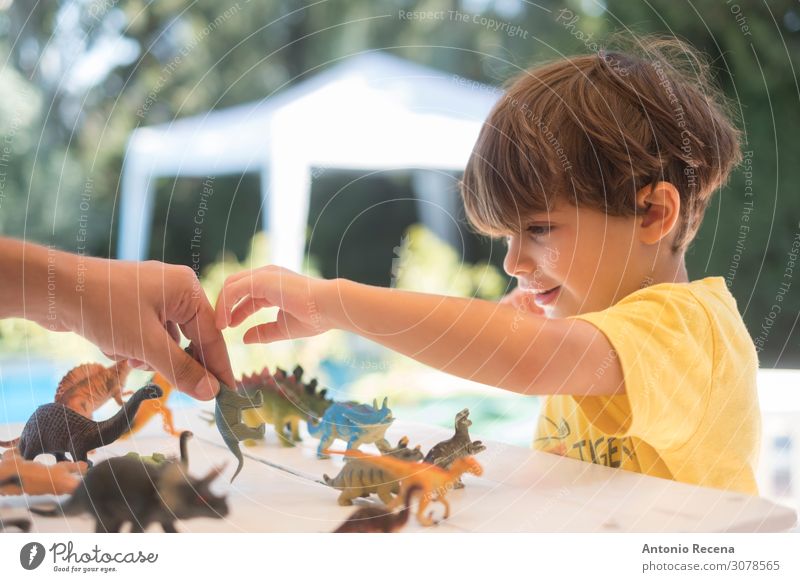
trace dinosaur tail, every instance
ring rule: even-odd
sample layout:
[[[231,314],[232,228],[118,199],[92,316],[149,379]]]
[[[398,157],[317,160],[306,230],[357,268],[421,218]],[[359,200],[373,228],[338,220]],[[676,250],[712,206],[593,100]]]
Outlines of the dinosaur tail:
[[[237,468],[234,474],[231,479],[231,484],[240,472],[243,467],[244,461],[239,445],[239,441],[233,436],[223,435],[223,439],[226,445],[232,453],[236,458],[238,463]]]
[[[322,422],[314,423],[310,417],[307,421],[307,429],[309,433],[312,437],[317,437],[321,434],[322,428]]]
[[[20,441],[20,437],[18,437],[10,441],[0,441],[0,447],[7,448],[12,448],[16,447],[19,443]]]
[[[81,503],[77,501],[78,492],[77,492],[64,502],[47,509],[34,507],[32,506],[28,508],[30,512],[41,516],[48,517],[71,516],[81,513]]]
[[[323,479],[326,484],[327,485],[331,487],[335,487],[336,481],[336,480],[330,477],[326,474],[323,474]]]

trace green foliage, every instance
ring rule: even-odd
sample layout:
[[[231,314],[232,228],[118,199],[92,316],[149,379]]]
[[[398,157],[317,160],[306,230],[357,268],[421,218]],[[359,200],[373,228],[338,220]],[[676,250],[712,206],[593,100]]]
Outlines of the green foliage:
[[[745,170],[738,169],[713,201],[700,235],[687,258],[691,279],[712,275],[727,276],[752,335],[757,336],[775,301],[780,283],[790,281],[788,248],[799,229],[800,199],[796,195],[800,142],[794,133],[800,125],[797,84],[800,10],[792,0],[649,1],[607,0],[602,11],[596,2],[566,1],[348,0],[307,4],[288,0],[238,2],[159,0],[66,0],[62,2],[15,2],[0,11],[0,77],[5,91],[0,110],[0,144],[8,148],[0,179],[0,232],[76,250],[82,223],[88,233],[87,253],[113,256],[118,189],[126,140],[133,128],[266,98],[346,57],[364,51],[380,49],[469,78],[497,85],[532,63],[594,50],[608,33],[619,30],[676,34],[710,55],[720,85],[734,102],[752,159],[754,206],[745,243],[738,241],[745,200]],[[800,312],[800,294],[796,283],[785,298],[782,313],[772,322],[761,365],[800,366],[796,315]],[[179,213],[156,232],[171,253],[184,240],[179,221],[192,219]],[[242,211],[224,223],[234,233],[252,233],[254,213]],[[386,273],[374,267],[358,277],[367,282],[379,281]],[[418,19],[402,17],[401,12],[441,12],[438,18]],[[236,184],[219,186],[219,197],[233,200]],[[491,19],[507,27],[496,30],[479,19]],[[218,250],[206,249],[203,264],[214,259]],[[564,7],[578,18],[558,20]],[[356,272],[360,266],[342,258],[342,264]],[[327,275],[331,263],[322,260],[319,269]],[[182,195],[180,188],[160,196]],[[89,197],[88,211],[80,203]]]

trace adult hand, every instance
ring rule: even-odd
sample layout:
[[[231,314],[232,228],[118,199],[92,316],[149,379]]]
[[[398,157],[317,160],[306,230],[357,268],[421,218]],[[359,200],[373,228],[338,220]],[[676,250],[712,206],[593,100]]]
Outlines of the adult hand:
[[[221,332],[216,328],[213,310],[193,270],[187,266],[171,265],[155,261],[135,262],[94,259],[85,259],[83,285],[78,285],[67,301],[67,312],[63,319],[65,326],[92,341],[112,360],[129,359],[134,366],[154,369],[166,377],[169,382],[193,397],[203,400],[212,399],[219,390],[219,379],[231,387],[235,383],[229,358]],[[195,360],[179,347],[180,331],[192,342]]]

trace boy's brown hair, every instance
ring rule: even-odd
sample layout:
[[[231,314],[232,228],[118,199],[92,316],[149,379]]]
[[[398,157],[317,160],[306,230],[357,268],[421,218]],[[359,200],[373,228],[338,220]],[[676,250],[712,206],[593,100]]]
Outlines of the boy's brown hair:
[[[635,216],[635,193],[646,185],[665,180],[677,187],[681,201],[680,219],[672,248],[673,252],[684,251],[696,234],[713,192],[725,181],[732,168],[740,162],[739,133],[728,116],[726,101],[711,81],[706,64],[690,46],[674,38],[634,37],[631,49],[622,51],[602,50],[595,54],[562,59],[527,70],[510,80],[507,91],[492,110],[481,131],[466,168],[461,188],[468,219],[480,231],[494,235],[520,231],[525,216],[550,209],[560,199],[617,216]]]

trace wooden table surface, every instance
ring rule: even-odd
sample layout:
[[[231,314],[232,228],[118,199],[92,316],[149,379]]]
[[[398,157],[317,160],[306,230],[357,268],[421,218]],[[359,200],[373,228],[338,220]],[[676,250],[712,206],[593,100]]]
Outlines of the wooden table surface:
[[[404,531],[451,532],[782,532],[793,528],[797,517],[793,509],[775,504],[763,498],[698,487],[570,459],[484,439],[487,449],[476,457],[486,470],[482,477],[464,476],[465,489],[450,492],[451,517],[432,528],[423,528],[412,518]],[[227,493],[230,512],[226,519],[196,519],[179,523],[181,532],[330,532],[355,510],[337,505],[338,493],[321,482],[323,472],[334,477],[342,465],[341,458],[318,460],[315,453],[318,441],[304,433],[304,441],[294,448],[280,446],[268,424],[266,442],[256,447],[243,447],[245,466],[233,484],[228,483],[236,464],[214,427],[199,419],[199,409],[184,408],[175,412],[176,427],[193,430],[195,437],[189,441],[190,473],[199,476],[223,461],[229,465],[213,487],[218,494]],[[134,450],[145,455],[155,452],[178,454],[178,440],[163,433],[157,419],[132,439],[119,441],[96,452],[93,461]],[[412,447],[421,444],[423,451],[452,435],[452,431],[428,425],[397,420],[387,432],[387,438],[393,443],[406,434]],[[35,532],[92,532],[95,525],[90,517],[50,518],[31,516]],[[53,497],[0,496],[0,515],[4,519],[28,515],[28,504],[52,503]],[[0,427],[0,439],[18,435],[22,425]],[[333,448],[344,449],[344,442],[337,441]],[[370,445],[361,448],[366,451],[376,450]],[[155,525],[147,531],[161,531]],[[371,502],[359,499],[356,505]]]

